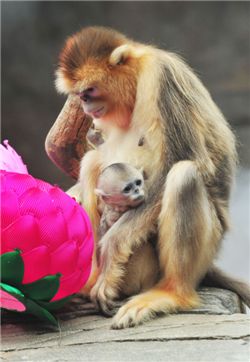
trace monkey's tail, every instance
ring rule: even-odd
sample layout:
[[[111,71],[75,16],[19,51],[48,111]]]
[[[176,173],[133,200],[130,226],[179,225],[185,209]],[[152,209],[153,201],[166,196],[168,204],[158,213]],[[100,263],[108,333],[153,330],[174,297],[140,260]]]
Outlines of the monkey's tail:
[[[234,278],[233,278],[225,273],[217,267],[213,266],[207,273],[201,283],[201,286],[204,286],[221,288],[229,290],[238,294],[245,304],[250,308],[250,288],[248,284]]]

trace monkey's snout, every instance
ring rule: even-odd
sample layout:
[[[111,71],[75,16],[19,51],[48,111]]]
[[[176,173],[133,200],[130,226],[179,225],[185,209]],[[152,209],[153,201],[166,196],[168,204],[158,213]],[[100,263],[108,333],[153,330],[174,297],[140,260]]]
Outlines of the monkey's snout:
[[[92,98],[97,96],[98,95],[98,91],[96,87],[90,87],[84,90],[80,93],[80,99],[84,101],[84,102],[88,102],[92,100]]]
[[[91,96],[89,94],[85,93],[81,93],[80,95],[80,99],[85,102],[87,102],[91,101]]]

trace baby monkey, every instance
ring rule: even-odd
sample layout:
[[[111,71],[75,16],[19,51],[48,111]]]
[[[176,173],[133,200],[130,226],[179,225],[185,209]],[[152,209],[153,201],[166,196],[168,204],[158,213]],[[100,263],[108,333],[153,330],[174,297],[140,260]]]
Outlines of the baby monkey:
[[[100,240],[113,224],[127,211],[140,205],[144,202],[146,195],[143,173],[127,163],[114,163],[103,170],[99,177],[95,192],[99,197],[98,210],[101,216],[98,234],[98,240]],[[135,247],[132,254],[129,259],[123,279],[120,284],[120,291],[119,298],[127,297],[149,289],[155,284],[159,276],[159,262],[157,258],[156,250],[151,242],[147,241],[138,247]],[[100,262],[100,246],[97,242],[97,258],[99,264]],[[126,240],[124,240],[123,248],[126,248]]]
[[[100,201],[98,207],[101,217],[98,237],[101,238],[107,231],[120,217],[123,213],[132,208],[139,206],[145,200],[144,180],[142,172],[128,164],[124,163],[114,163],[104,169],[99,177],[96,190],[95,191],[98,196],[100,196]]]

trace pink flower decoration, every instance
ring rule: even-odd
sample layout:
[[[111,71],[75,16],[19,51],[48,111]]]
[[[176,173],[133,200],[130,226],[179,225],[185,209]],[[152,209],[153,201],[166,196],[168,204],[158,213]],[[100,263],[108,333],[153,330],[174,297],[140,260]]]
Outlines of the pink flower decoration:
[[[85,211],[70,197],[60,189],[45,182],[28,175],[25,166],[21,167],[19,156],[7,145],[7,149],[11,156],[11,162],[4,162],[10,168],[10,164],[19,163],[18,170],[23,173],[0,171],[1,181],[1,254],[19,249],[24,263],[24,271],[23,284],[30,283],[49,275],[60,273],[61,275],[59,288],[52,301],[61,299],[79,291],[86,282],[90,274],[93,249],[93,236],[90,221]]]
[[[4,146],[0,144],[0,170],[4,170],[17,173],[28,174],[27,166],[23,163],[22,159],[10,145],[9,146],[8,140],[6,140],[2,142],[4,143],[5,147]]]
[[[3,290],[0,289],[0,308],[4,308],[15,311],[22,312],[26,310],[26,306],[13,296]]]

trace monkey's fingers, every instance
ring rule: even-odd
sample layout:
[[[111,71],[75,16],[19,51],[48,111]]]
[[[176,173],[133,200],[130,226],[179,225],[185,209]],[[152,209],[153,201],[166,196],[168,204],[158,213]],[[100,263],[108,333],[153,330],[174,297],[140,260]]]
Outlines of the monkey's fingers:
[[[96,304],[103,314],[109,317],[113,316],[115,313],[114,307],[115,305],[114,303],[115,295],[114,291],[108,286],[106,284],[104,280],[103,282],[99,288],[95,300],[96,298]]]
[[[101,275],[98,280],[94,287],[92,289],[90,295],[91,299],[99,310],[105,315],[109,317],[113,316],[115,314],[115,310],[114,308],[115,306],[114,301],[117,296],[117,294],[115,290],[109,285],[105,282],[105,278]]]
[[[97,300],[98,309],[99,309],[104,316],[108,317],[112,317],[116,314],[116,310],[112,301]]]
[[[74,95],[70,95],[54,124],[48,134],[45,143],[45,149],[50,159],[62,170],[75,179],[78,179],[80,161],[83,155],[88,149],[86,138],[86,135],[92,122],[90,118],[83,111],[80,98]]]

